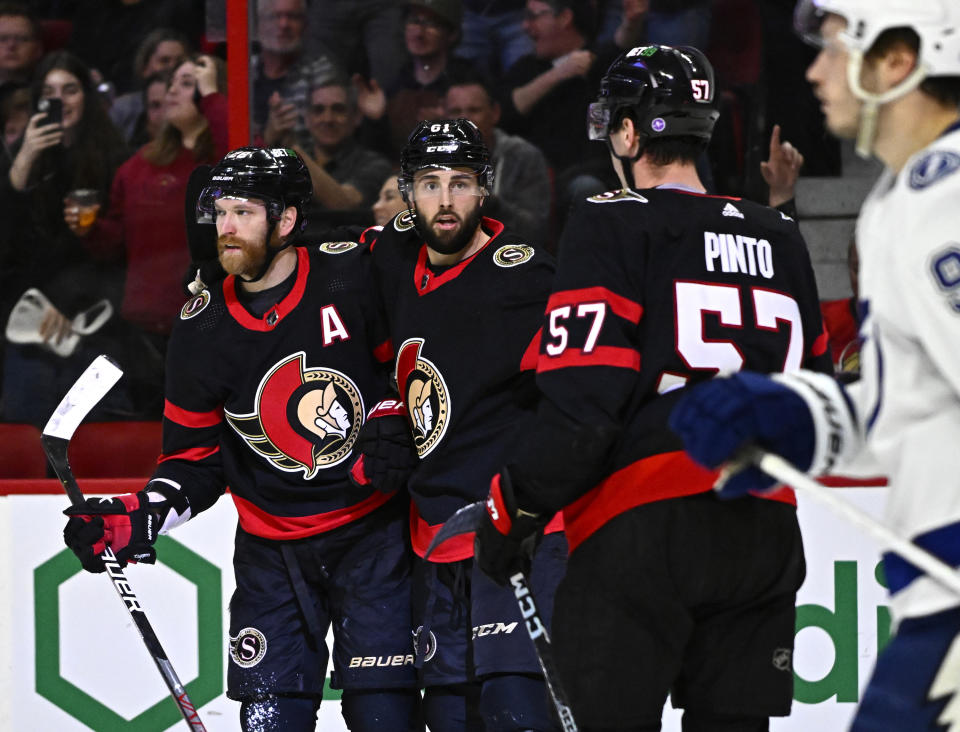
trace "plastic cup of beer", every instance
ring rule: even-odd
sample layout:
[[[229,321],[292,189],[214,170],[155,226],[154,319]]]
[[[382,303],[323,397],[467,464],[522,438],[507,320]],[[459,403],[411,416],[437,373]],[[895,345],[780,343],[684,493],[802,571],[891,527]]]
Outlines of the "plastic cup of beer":
[[[87,228],[93,225],[96,219],[100,201],[99,192],[95,189],[77,189],[68,193],[66,197],[67,201],[77,209],[78,217],[78,225],[82,228]]]

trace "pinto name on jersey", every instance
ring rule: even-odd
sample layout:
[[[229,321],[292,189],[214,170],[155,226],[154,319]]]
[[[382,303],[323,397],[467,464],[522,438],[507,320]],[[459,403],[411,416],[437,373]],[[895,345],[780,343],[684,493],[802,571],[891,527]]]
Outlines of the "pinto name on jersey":
[[[738,234],[720,233],[704,231],[704,250],[706,270],[712,273],[719,267],[723,273],[741,273],[771,279],[774,275],[772,248],[768,241]]]

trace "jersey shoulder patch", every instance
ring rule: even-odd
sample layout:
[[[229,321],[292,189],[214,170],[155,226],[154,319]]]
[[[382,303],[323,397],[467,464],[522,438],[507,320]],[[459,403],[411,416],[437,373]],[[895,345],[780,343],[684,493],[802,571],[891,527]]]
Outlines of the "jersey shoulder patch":
[[[912,164],[909,173],[908,184],[912,190],[923,190],[955,173],[960,167],[960,154],[954,151],[941,149],[929,151]]]
[[[934,253],[930,260],[930,270],[937,287],[944,296],[953,311],[960,315],[960,243],[952,242],[945,247]]]
[[[586,200],[591,203],[615,203],[622,202],[649,203],[648,199],[639,193],[629,189],[618,189],[620,190],[609,191],[589,197]]]
[[[208,289],[204,289],[198,294],[188,300],[183,306],[180,313],[180,320],[188,320],[200,314],[209,304],[211,300],[211,295]]]
[[[498,267],[507,268],[516,266],[524,263],[533,258],[535,251],[533,247],[527,244],[507,244],[496,249],[493,254],[493,261]]]
[[[318,247],[319,251],[329,254],[341,254],[356,248],[360,245],[356,242],[352,241],[340,241],[336,242],[323,242]]]
[[[401,212],[393,219],[393,228],[399,232],[404,232],[414,228],[414,212],[410,209]]]

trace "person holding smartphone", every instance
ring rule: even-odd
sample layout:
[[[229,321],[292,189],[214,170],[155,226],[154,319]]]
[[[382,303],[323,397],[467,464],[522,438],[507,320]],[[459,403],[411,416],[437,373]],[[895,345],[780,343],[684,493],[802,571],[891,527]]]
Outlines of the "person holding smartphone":
[[[70,192],[79,189],[96,190],[105,209],[114,173],[128,153],[122,137],[112,124],[99,99],[88,68],[70,52],[58,51],[46,55],[36,70],[31,89],[34,112],[20,141],[14,145],[11,165],[0,178],[0,213],[6,222],[0,235],[0,324],[5,324],[14,302],[30,287],[38,288],[52,303],[41,330],[46,343],[38,345],[5,344],[3,391],[3,420],[43,423],[56,406],[57,395],[66,390],[89,360],[83,346],[67,359],[56,355],[45,345],[60,341],[70,330],[73,317],[105,297],[117,304],[122,280],[122,267],[99,264],[91,257],[68,226],[65,199]],[[106,406],[121,412],[128,410],[120,390]],[[115,356],[110,343],[104,340],[86,347],[103,349]],[[106,337],[107,328],[97,336]]]

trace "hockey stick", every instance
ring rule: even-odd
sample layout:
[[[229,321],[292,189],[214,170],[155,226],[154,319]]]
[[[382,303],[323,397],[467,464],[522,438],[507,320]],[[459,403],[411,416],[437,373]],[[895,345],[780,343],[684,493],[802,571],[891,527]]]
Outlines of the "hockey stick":
[[[44,450],[73,505],[82,504],[85,500],[69,465],[68,456],[69,441],[79,425],[94,406],[100,401],[124,373],[110,358],[100,355],[92,362],[67,393],[44,428],[41,439]],[[183,717],[192,731],[202,732],[206,730],[195,708],[166,655],[155,632],[149,622],[141,605],[112,550],[108,546],[101,555],[109,578],[128,611]]]
[[[960,576],[955,569],[921,547],[897,534],[883,524],[838,496],[833,488],[826,487],[798,470],[783,458],[756,447],[749,447],[742,451],[739,457],[730,463],[729,470],[725,468],[724,473],[735,471],[746,462],[751,462],[764,472],[781,482],[812,497],[865,531],[885,547],[895,552],[947,589],[960,596]]]
[[[532,642],[548,691],[564,732],[578,732],[578,727],[575,721],[565,692],[561,684],[553,657],[551,640],[536,603],[526,575],[522,572],[517,572],[509,578],[510,583],[524,621],[527,632]],[[434,537],[429,545],[424,557],[428,558],[435,548],[451,537],[477,530],[486,510],[484,501],[478,501],[461,508],[448,519]]]

